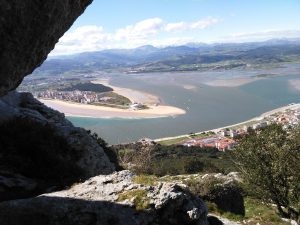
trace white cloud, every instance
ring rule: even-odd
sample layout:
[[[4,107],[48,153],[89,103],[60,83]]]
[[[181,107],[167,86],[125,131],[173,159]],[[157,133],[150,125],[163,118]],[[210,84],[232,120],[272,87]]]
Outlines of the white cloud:
[[[118,29],[113,32],[106,32],[102,26],[83,26],[68,32],[60,39],[55,48],[51,53],[51,55],[56,55],[71,54],[89,51],[97,51],[112,48],[132,48],[148,44],[152,44],[156,46],[160,46],[182,44],[192,40],[191,38],[177,37],[174,36],[173,31],[196,30],[201,30],[219,22],[219,20],[211,17],[193,22],[188,22],[168,23],[160,18],[156,17],[143,20],[131,25]]]
[[[111,37],[111,35],[107,33],[104,32],[103,27],[99,26],[83,26],[78,28],[71,32],[67,32],[59,41],[54,50],[52,53],[52,55],[70,54],[82,52],[87,51],[95,51],[102,47],[104,47],[106,43],[110,41]]]
[[[219,22],[220,21],[216,18],[208,17],[210,18],[207,18],[193,22],[188,23],[188,22],[169,23],[165,26],[165,30],[168,31],[179,31],[197,29],[204,29],[215,24]]]
[[[154,35],[158,33],[162,28],[163,24],[163,20],[160,18],[151,18],[139,22],[133,25],[126,26],[125,28],[120,29],[116,31],[115,37],[117,40],[126,39],[133,39],[131,38],[137,39],[144,38],[150,35]]]
[[[249,40],[258,40],[274,38],[299,38],[300,34],[300,30],[265,30],[263,31],[247,33],[236,33],[229,36],[225,37],[225,39],[234,40],[242,40],[240,41]]]
[[[170,23],[165,26],[165,30],[168,31],[176,31],[183,30],[187,29],[188,25],[187,27],[187,23],[183,22],[180,22],[176,23]]]
[[[161,39],[151,40],[149,43],[149,44],[160,47],[173,46],[183,45],[187,43],[196,42],[196,40],[194,38],[190,37],[179,37],[181,38],[176,37],[173,37],[169,38]]]
[[[204,29],[210,26],[219,22],[220,21],[216,18],[206,18],[208,19],[200,20],[198,21],[190,24],[191,29]]]

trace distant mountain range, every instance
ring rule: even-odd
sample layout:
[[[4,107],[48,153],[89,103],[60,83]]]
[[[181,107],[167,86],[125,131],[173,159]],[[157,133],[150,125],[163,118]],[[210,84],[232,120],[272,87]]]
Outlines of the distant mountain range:
[[[171,46],[163,48],[159,48],[149,45],[147,45],[132,49],[115,49],[92,52],[86,52],[78,54],[52,57],[50,57],[33,73],[54,75],[74,71],[109,70],[117,70],[130,73],[137,72],[186,71],[202,70],[221,69],[229,69],[239,67],[260,66],[264,64],[276,64],[284,62],[300,61],[300,39],[275,39],[263,42],[206,44],[200,43],[191,43],[181,46]]]

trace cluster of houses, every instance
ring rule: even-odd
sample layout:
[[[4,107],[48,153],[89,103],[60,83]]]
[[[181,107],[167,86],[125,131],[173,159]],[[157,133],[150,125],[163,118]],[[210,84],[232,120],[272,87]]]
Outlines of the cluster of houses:
[[[216,148],[221,151],[229,150],[233,148],[237,142],[232,139],[227,137],[223,137],[220,135],[216,135],[216,134],[211,136],[202,138],[194,138],[190,140],[183,142],[182,145],[190,147],[192,146],[207,147],[212,147]]]
[[[51,91],[47,90],[47,91],[33,93],[38,98],[51,99],[55,99],[80,103],[87,104],[101,102],[106,102],[112,99],[112,97],[103,97],[103,95],[95,93],[96,92],[86,91],[81,91],[77,90],[73,91]]]
[[[104,96],[102,95],[104,94],[98,94],[94,92],[88,91],[81,91],[77,90],[73,91],[54,91],[46,90],[48,91],[37,92],[33,93],[35,97],[39,98],[48,99],[54,99],[79,103],[85,104],[100,103],[110,103],[110,100],[116,99],[114,97]],[[130,110],[137,110],[142,109],[146,106],[140,103],[134,102],[129,107]]]
[[[284,128],[297,126],[300,122],[300,108],[292,110],[287,110],[281,113],[274,114],[261,119],[260,121],[251,125],[245,125],[238,129],[222,129],[212,133],[211,135],[204,137],[196,137],[189,140],[185,141],[181,144],[185,146],[214,147],[221,151],[229,150],[233,149],[236,144],[236,140],[234,138],[245,134],[251,129],[255,130],[264,128],[273,123],[282,124]]]
[[[296,109],[298,110],[290,110],[285,112],[285,113],[275,116],[272,117],[273,121],[276,123],[281,124],[285,127],[293,127],[298,125],[300,121],[300,109]]]

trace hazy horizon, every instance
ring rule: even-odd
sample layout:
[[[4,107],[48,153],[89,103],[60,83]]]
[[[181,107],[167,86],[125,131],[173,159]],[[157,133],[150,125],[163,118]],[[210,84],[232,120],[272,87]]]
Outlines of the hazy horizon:
[[[83,15],[79,17],[70,29],[60,40],[53,51],[49,54],[53,55],[67,55],[77,53],[110,49],[123,49],[134,48],[146,45],[152,45],[156,47],[183,45],[187,43],[236,43],[265,41],[271,39],[294,38],[300,38],[300,2],[296,0],[279,1],[263,0],[228,1],[204,0],[188,0],[184,1],[178,0],[143,1],[131,0],[122,2],[115,0],[110,1],[95,1],[88,7]]]

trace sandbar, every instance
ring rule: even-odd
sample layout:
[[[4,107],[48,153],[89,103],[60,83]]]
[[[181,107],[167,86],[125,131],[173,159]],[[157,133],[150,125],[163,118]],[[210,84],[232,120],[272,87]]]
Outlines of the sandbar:
[[[291,79],[287,82],[289,82],[290,87],[297,91],[300,91],[300,79]]]
[[[119,87],[114,86],[109,83],[109,79],[97,79],[99,80],[92,81],[90,82],[97,84],[102,84],[104,85],[112,88],[114,92],[118,94],[126,97],[133,103],[135,102],[144,104],[149,105],[156,105],[161,103],[161,101],[159,97],[148,93],[132,89],[127,88]]]
[[[238,78],[217,79],[213,80],[203,83],[209,86],[220,87],[236,87],[244,85],[255,81],[262,78],[244,77],[240,77]]]
[[[175,116],[181,115],[186,113],[185,111],[179,108],[170,106],[163,105],[153,106],[149,106],[148,105],[149,109],[138,110],[124,109],[115,108],[102,106],[99,106],[84,104],[69,102],[58,100],[38,99],[43,103],[49,107],[64,113],[67,116],[85,117],[100,118],[128,118],[126,119],[135,118],[153,118]]]

